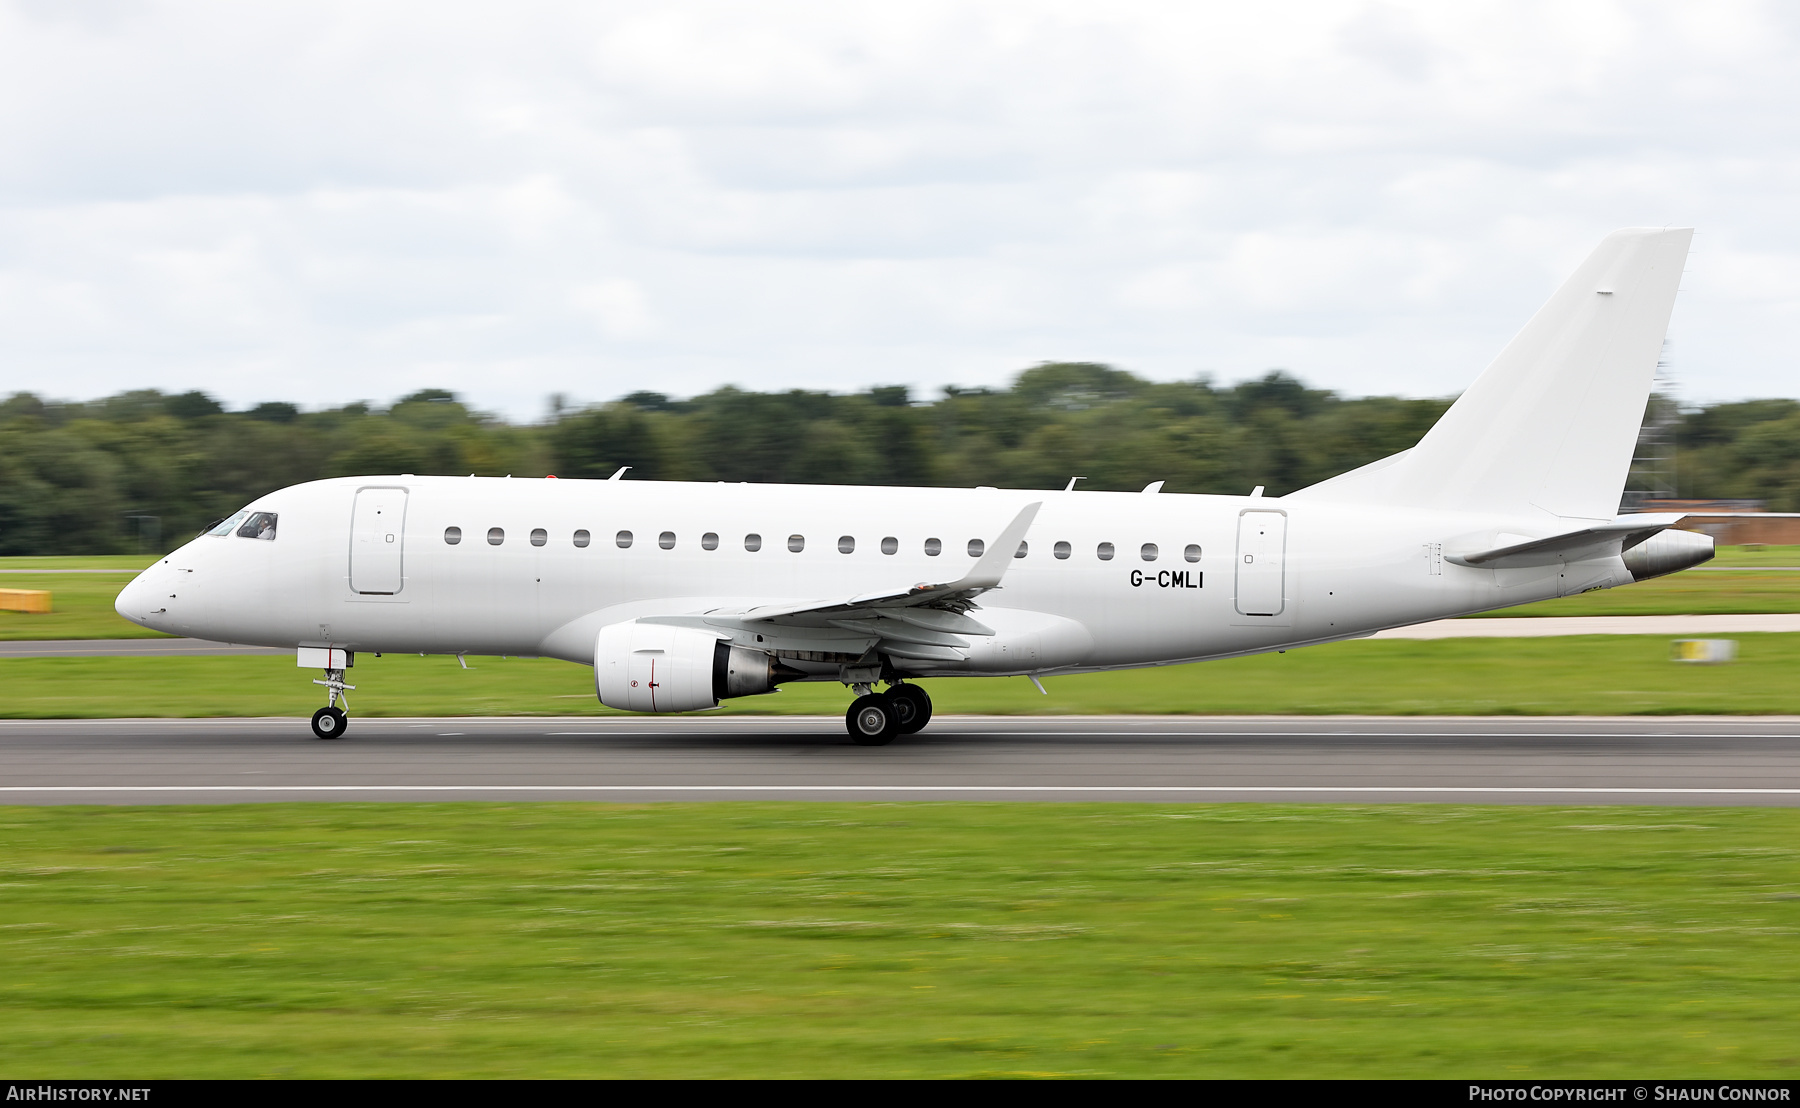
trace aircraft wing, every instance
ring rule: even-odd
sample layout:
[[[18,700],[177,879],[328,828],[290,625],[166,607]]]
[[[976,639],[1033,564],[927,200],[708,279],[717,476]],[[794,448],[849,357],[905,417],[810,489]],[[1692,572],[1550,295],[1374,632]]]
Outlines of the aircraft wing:
[[[974,597],[998,587],[1043,502],[1034,502],[1024,507],[962,578],[946,582],[924,582],[906,586],[873,591],[845,598],[824,599],[774,607],[756,607],[737,613],[740,618],[754,622],[775,621],[802,615],[821,615],[870,609],[916,608],[941,609],[959,613],[967,610]]]
[[[1608,522],[1544,538],[1523,541],[1472,553],[1446,555],[1446,560],[1458,565],[1476,568],[1512,568],[1546,565],[1559,560],[1568,560],[1571,555],[1590,556],[1617,542],[1627,549],[1656,533],[1679,523],[1687,516],[1681,513],[1644,514],[1622,516]]]
[[[871,647],[895,656],[922,660],[953,661],[962,659],[969,644],[965,636],[993,636],[996,632],[969,615],[974,598],[998,587],[1043,502],[1025,505],[962,578],[881,589],[846,597],[709,612],[702,618],[709,627],[750,630],[788,649],[820,650],[829,641],[840,652],[861,653]]]

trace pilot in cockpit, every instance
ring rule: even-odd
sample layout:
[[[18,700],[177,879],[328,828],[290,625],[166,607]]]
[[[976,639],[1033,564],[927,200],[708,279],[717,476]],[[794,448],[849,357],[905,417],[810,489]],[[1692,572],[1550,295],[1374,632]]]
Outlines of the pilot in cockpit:
[[[277,537],[277,513],[257,512],[250,515],[236,532],[239,537],[252,538],[271,541]]]

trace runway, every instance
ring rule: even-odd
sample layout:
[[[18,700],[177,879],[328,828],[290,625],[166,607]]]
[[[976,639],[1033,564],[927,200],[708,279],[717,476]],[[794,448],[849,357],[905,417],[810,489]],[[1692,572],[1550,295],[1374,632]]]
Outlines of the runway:
[[[1286,801],[1800,806],[1800,718],[967,717],[939,717],[924,733],[875,749],[849,745],[838,717],[354,719],[346,739],[321,743],[300,719],[0,721],[0,804],[139,804],[292,801],[581,800],[627,802],[694,800]]]

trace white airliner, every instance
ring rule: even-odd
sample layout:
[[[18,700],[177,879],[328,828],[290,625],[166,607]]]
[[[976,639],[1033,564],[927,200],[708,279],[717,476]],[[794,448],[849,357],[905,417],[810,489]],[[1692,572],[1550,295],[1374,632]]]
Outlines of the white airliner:
[[[1691,236],[1691,229],[1627,229],[1609,236],[1414,448],[1283,497],[1134,493],[564,480],[395,475],[313,481],[265,495],[143,572],[116,599],[118,613],[147,628],[215,640],[296,649],[300,667],[323,669],[327,703],[312,719],[319,738],[341,737],[348,721],[340,703],[357,652],[545,656],[593,666],[599,702],[637,712],[688,712],[797,681],[841,682],[856,693],[846,720],[853,741],[875,746],[925,726],[932,704],[917,679],[993,675],[1038,677],[1230,657],[1366,636],[1376,630],[1626,584],[1710,559],[1711,539],[1671,528],[1681,516],[1616,514]]]

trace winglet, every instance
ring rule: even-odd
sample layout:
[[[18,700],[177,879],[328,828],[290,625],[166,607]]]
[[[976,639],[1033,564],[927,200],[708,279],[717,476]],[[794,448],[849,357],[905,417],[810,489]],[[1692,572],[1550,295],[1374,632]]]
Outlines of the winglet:
[[[997,587],[1005,571],[1014,558],[1019,546],[1042,505],[1041,501],[1026,505],[988,548],[964,577],[957,581],[938,587],[935,591],[987,590]]]
[[[962,578],[948,583],[923,582],[902,590],[890,590],[866,593],[840,601],[813,601],[767,609],[752,608],[743,613],[746,619],[765,621],[798,614],[875,607],[924,605],[957,597],[968,597],[997,587],[1042,505],[1041,501],[1026,505]]]

